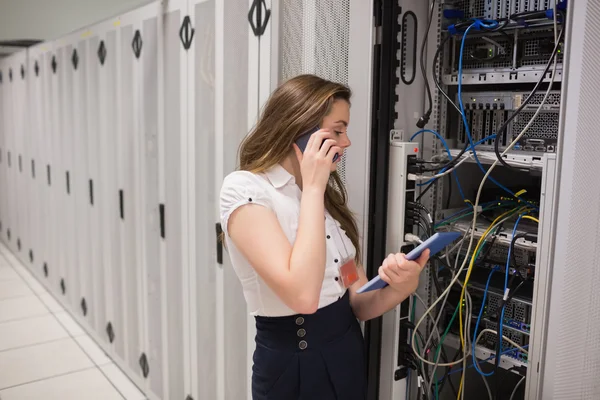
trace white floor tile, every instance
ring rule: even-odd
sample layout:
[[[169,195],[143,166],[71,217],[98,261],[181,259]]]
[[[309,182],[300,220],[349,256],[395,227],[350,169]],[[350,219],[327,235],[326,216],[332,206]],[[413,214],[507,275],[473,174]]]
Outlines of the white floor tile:
[[[45,279],[37,276],[34,276],[30,270],[20,264],[13,265],[15,271],[21,278],[30,288],[34,293],[39,294],[43,294],[48,292],[43,285],[39,283],[38,279]]]
[[[10,298],[21,297],[34,294],[29,287],[24,281],[20,280],[19,281],[15,280],[16,281],[0,281],[0,300],[8,299]]]
[[[68,333],[52,315],[50,314],[40,317],[35,317],[17,321],[0,323],[0,351],[24,347],[28,346],[52,341],[69,337]]]
[[[47,292],[47,291],[43,285],[39,283],[36,279],[32,277],[31,279],[24,279],[26,283],[33,292],[37,294],[43,294]]]
[[[75,339],[80,345],[87,354],[97,366],[102,366],[108,364],[112,362],[105,353],[88,335],[75,337]]]
[[[144,395],[120,369],[114,364],[109,364],[100,368],[112,383],[127,400],[145,400],[146,398]],[[5,400],[3,396],[1,400]]]
[[[3,400],[35,400],[39,399],[52,400],[122,400],[123,398],[119,393],[100,371],[94,368],[87,370],[73,373],[20,386],[0,391],[0,398]]]
[[[0,281],[8,281],[21,280],[20,276],[18,275],[12,267],[4,267],[0,268]]]
[[[8,321],[28,318],[32,317],[41,316],[49,314],[48,310],[40,300],[35,296],[29,296],[25,297],[21,297],[3,300],[0,301],[0,322],[4,322]]]
[[[63,307],[56,301],[52,295],[48,293],[44,293],[39,296],[43,303],[49,308],[50,312],[55,313],[64,311]]]
[[[73,372],[92,367],[93,364],[87,355],[84,353],[72,338],[52,342],[19,349],[5,351],[0,353],[0,385],[0,389],[7,388],[68,373]]]
[[[58,312],[53,315],[59,320],[59,321],[64,328],[68,331],[71,336],[75,337],[80,336],[85,334],[85,332],[75,320],[71,316],[67,311],[61,311],[63,312]]]

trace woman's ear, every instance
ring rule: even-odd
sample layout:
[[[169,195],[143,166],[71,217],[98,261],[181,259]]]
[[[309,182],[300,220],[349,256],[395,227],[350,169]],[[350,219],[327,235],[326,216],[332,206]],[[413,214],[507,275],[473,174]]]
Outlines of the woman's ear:
[[[299,147],[296,143],[293,143],[292,145],[297,159],[299,164],[302,164],[303,154]]]

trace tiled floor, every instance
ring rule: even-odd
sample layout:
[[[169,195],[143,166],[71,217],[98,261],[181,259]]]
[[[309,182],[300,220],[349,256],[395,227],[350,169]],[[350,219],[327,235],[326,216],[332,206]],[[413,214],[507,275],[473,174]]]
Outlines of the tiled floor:
[[[141,400],[146,398],[60,305],[26,269],[0,243],[0,400],[32,400],[36,399],[57,400],[94,400]]]

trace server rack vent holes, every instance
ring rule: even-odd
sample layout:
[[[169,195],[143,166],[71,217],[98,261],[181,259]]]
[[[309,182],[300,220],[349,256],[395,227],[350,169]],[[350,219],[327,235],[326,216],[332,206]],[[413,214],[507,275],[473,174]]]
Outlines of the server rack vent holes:
[[[324,2],[314,2],[314,8],[308,9],[308,3],[295,0],[282,0],[281,4],[280,65],[280,76],[283,81],[298,75],[306,73],[314,74],[323,78],[344,84],[348,84],[348,70],[350,27],[350,0],[335,0]],[[345,156],[338,164],[338,172],[343,182],[346,182]]]

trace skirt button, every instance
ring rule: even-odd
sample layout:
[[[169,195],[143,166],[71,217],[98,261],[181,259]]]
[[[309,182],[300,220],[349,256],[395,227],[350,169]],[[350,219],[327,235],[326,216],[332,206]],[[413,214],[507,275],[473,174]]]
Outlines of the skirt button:
[[[304,340],[303,340],[299,342],[299,347],[301,350],[305,350],[307,347],[308,346],[306,341]]]
[[[301,338],[305,336],[306,334],[306,330],[302,328],[297,331],[297,333],[298,337],[302,337]]]
[[[297,317],[296,321],[295,321],[298,326],[303,325],[304,321],[304,318],[302,317]]]

